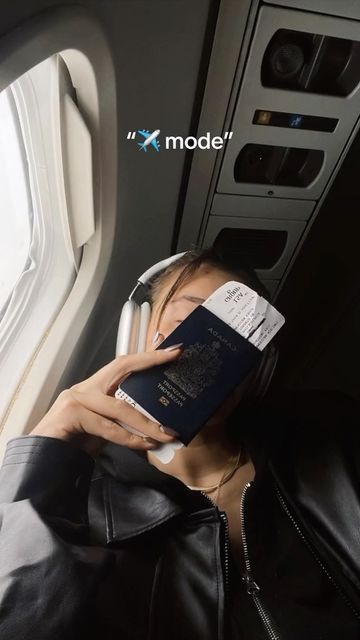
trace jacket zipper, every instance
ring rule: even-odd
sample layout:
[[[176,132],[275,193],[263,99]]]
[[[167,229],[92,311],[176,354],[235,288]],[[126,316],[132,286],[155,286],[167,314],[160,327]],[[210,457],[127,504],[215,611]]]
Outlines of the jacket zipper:
[[[225,577],[225,591],[228,595],[230,586],[229,581],[229,527],[227,518],[225,512],[220,512],[220,516],[224,524],[225,537],[224,544],[224,555]]]
[[[253,578],[251,568],[246,537],[245,526],[244,506],[246,494],[252,483],[247,483],[242,493],[240,505],[240,517],[241,525],[242,543],[244,554],[246,571],[243,575],[242,578],[245,583],[247,592],[252,598],[267,632],[270,640],[280,640],[278,635],[273,628],[271,623],[270,616],[261,602],[258,595],[260,588]]]
[[[228,595],[230,586],[229,579],[229,527],[227,517],[225,513],[219,510],[219,514],[224,526],[224,563],[225,585],[225,591]],[[201,491],[201,494],[206,497],[206,498],[211,504],[213,506],[218,509],[216,504],[205,492]]]
[[[290,511],[284,498],[281,493],[279,488],[276,483],[275,485],[277,496],[282,507],[288,517],[289,518],[298,534],[306,545],[318,563],[324,574],[326,575],[338,592],[357,618],[360,619],[360,613],[355,609],[333,577],[326,568],[310,542],[300,528],[294,517]]]

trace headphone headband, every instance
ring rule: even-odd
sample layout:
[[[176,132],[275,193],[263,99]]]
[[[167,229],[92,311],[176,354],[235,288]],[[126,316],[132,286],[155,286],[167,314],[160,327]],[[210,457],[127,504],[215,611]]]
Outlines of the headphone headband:
[[[116,347],[116,355],[124,355],[130,353],[136,353],[145,349],[147,327],[150,319],[151,308],[149,302],[138,303],[135,299],[135,294],[140,288],[145,287],[152,277],[166,268],[178,259],[183,256],[185,251],[160,261],[148,269],[139,277],[135,286],[124,305],[122,311],[119,324]]]
[[[145,286],[151,279],[155,275],[165,269],[169,266],[174,262],[183,256],[187,252],[181,252],[158,262],[154,265],[149,268],[138,278],[137,283],[128,298],[130,301],[135,293],[140,286]]]

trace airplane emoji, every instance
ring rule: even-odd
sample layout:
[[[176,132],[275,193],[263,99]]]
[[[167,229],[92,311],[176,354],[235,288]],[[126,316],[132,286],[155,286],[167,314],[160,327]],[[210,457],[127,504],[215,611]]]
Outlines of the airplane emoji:
[[[160,145],[157,141],[157,138],[161,130],[157,129],[150,134],[150,130],[138,130],[138,133],[144,137],[145,138],[144,142],[140,143],[136,143],[139,145],[141,151],[142,150],[147,151],[147,147],[151,144],[158,153],[160,149],[159,150]]]

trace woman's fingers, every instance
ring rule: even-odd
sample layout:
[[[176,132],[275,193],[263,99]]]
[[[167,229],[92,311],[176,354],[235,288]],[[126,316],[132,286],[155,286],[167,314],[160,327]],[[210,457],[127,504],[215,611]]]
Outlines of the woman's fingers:
[[[100,409],[105,407],[97,402],[91,405],[96,411],[91,410],[80,401],[79,396],[84,400],[84,394],[77,394],[71,390],[65,390],[59,396],[52,407],[31,433],[33,435],[53,437],[65,440],[72,440],[91,455],[96,454],[100,451],[104,442],[108,441],[132,448],[149,449],[159,444],[156,440],[168,441],[172,439],[160,432],[158,424],[154,431],[158,432],[158,438],[152,439],[147,433],[142,437],[125,430],[111,416],[102,414]],[[149,427],[141,425],[144,431],[150,432]],[[115,400],[104,395],[107,400]]]
[[[180,355],[180,348],[172,351],[161,350],[119,357],[104,367],[88,379],[62,392],[48,412],[32,432],[32,435],[42,435],[59,438],[65,440],[75,440],[86,452],[98,451],[99,439],[112,442],[133,448],[148,449],[154,447],[151,441],[162,443],[170,442],[174,437],[161,430],[160,425],[148,419],[124,401],[113,397],[116,386],[133,371],[137,371],[175,360]],[[143,437],[130,432],[120,426],[122,424],[144,435]]]
[[[78,411],[78,416],[79,426],[84,433],[106,441],[130,448],[135,449],[148,450],[156,447],[157,443],[146,438],[140,437],[127,431],[114,422],[110,419],[100,415],[82,406]]]
[[[92,392],[78,391],[73,388],[70,391],[75,401],[90,411],[105,417],[110,420],[118,423],[117,428],[121,430],[121,424],[131,427],[145,436],[160,442],[171,442],[174,438],[160,430],[160,425],[145,417],[125,401],[104,394],[100,392]]]
[[[118,384],[131,373],[137,371],[147,369],[162,364],[176,360],[180,353],[179,349],[168,351],[164,349],[149,352],[120,356],[109,363],[85,381],[76,385],[72,388],[80,391],[95,387],[107,394],[114,392]]]

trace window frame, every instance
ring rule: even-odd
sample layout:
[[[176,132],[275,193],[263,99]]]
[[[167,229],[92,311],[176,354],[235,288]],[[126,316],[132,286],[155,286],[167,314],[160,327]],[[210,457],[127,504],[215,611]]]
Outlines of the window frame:
[[[53,10],[24,22],[19,28],[0,38],[0,90],[5,89],[21,76],[42,61],[60,52],[75,86],[79,108],[91,132],[93,151],[93,171],[97,178],[93,183],[94,193],[95,233],[83,248],[82,257],[77,276],[70,293],[42,340],[25,370],[0,425],[0,458],[3,454],[7,441],[11,438],[29,432],[42,417],[59,388],[60,381],[68,370],[82,336],[91,322],[91,313],[101,293],[109,266],[115,237],[117,198],[117,163],[116,76],[108,43],[100,25],[92,14],[79,7]]]

